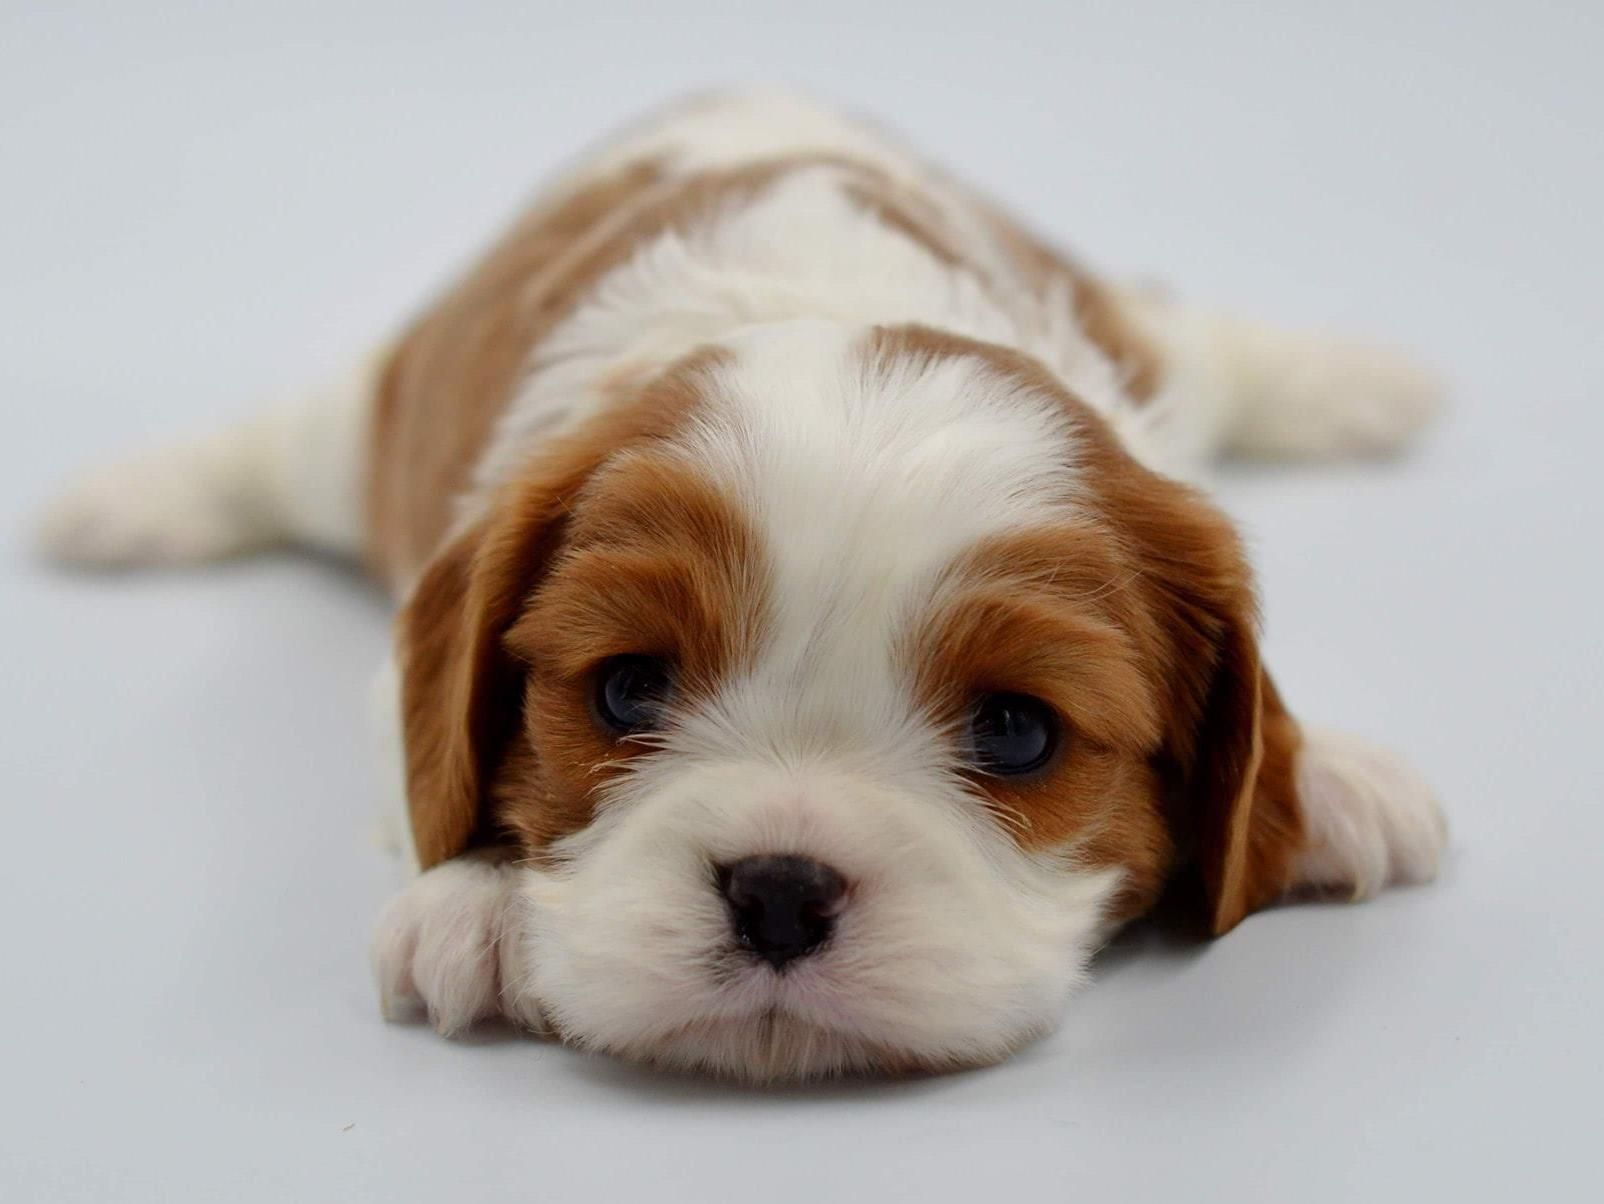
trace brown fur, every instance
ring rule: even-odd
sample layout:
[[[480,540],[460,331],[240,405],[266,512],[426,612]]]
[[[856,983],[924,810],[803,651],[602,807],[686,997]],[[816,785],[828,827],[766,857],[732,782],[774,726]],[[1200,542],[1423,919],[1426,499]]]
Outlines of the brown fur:
[[[1152,763],[1164,739],[1165,714],[1127,613],[1139,604],[1130,589],[1132,568],[1107,533],[1088,524],[1067,523],[1062,527],[996,538],[977,547],[953,572],[957,582],[917,643],[920,692],[932,714],[956,728],[965,721],[971,700],[980,693],[1013,692],[1033,695],[1055,707],[1065,734],[1055,759],[1042,772],[1020,779],[976,775],[975,782],[1022,848],[1072,850],[1083,865],[1121,868],[1125,875],[1115,909],[1122,917],[1143,911],[1155,900],[1174,859],[1174,844],[1162,807],[1162,782]]]
[[[954,237],[941,220],[917,195],[897,186],[884,174],[860,166],[842,186],[846,196],[882,223],[923,248],[946,266],[958,265],[962,259]]]
[[[1056,282],[1067,286],[1078,322],[1087,336],[1114,362],[1127,392],[1137,402],[1149,401],[1163,383],[1164,363],[1157,347],[1128,314],[1115,291],[1094,274],[1042,240],[1003,211],[980,202],[989,225],[1014,264],[1039,291]]]
[[[375,397],[369,481],[370,558],[383,577],[394,583],[405,582],[433,551],[449,526],[451,501],[464,488],[497,418],[515,389],[529,351],[575,302],[577,294],[630,251],[635,242],[616,227],[622,217],[640,206],[658,184],[660,173],[653,164],[642,162],[598,180],[531,211],[405,333],[384,368]]]
[[[1304,844],[1303,824],[1290,769],[1302,736],[1259,661],[1257,608],[1250,569],[1233,526],[1201,493],[1142,469],[1116,443],[1102,424],[1088,414],[1079,433],[1089,481],[1104,515],[1138,556],[1136,588],[1143,605],[1136,623],[1147,661],[1167,684],[1168,734],[1159,762],[1169,787],[1172,826],[1180,849],[1201,874],[1207,929],[1219,936],[1287,890],[1293,860]]]
[[[1149,401],[1163,382],[1164,364],[1158,348],[1130,315],[1114,289],[1068,255],[1054,248],[1005,211],[983,199],[970,194],[969,200],[978,210],[993,238],[1030,288],[1039,293],[1056,284],[1066,288],[1078,323],[1086,335],[1113,363],[1126,391],[1137,402]],[[888,226],[899,231],[950,267],[965,264],[959,236],[915,190],[899,185],[883,173],[866,165],[852,164],[855,177],[844,186],[848,195]],[[999,291],[1013,287],[1010,281],[987,279],[986,284]],[[971,266],[984,276],[980,264]]]

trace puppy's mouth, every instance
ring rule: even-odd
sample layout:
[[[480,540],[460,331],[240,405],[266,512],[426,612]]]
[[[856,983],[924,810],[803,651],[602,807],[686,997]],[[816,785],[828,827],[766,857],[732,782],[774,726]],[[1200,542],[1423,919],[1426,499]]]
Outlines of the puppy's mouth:
[[[844,1006],[827,970],[814,959],[805,964],[774,965],[745,947],[736,945],[720,953],[711,976],[718,1002],[711,1013],[720,1019],[736,1022],[763,1020],[794,1021],[825,1029],[850,1026],[850,1009]]]
[[[732,944],[715,954],[710,993],[700,1001],[698,1016],[664,1017],[665,1024],[619,1042],[557,1024],[556,1033],[569,1043],[672,1072],[703,1074],[759,1086],[830,1079],[899,1077],[947,1069],[922,1058],[871,1021],[821,957],[779,968]]]
[[[833,1079],[903,1077],[943,1069],[923,1063],[910,1052],[884,1041],[806,1018],[778,1004],[741,1017],[711,1016],[682,1024],[658,1037],[647,1050],[614,1051],[660,1069],[705,1074],[759,1086]]]

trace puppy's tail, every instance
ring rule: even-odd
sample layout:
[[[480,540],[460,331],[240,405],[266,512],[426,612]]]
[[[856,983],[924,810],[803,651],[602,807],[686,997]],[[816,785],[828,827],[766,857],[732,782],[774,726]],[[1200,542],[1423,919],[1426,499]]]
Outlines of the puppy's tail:
[[[375,357],[330,387],[268,410],[230,429],[116,462],[87,474],[47,507],[38,526],[38,542],[45,555],[60,563],[100,568],[190,564],[294,544],[352,557],[361,551],[364,523],[362,494],[369,411],[380,358]]]

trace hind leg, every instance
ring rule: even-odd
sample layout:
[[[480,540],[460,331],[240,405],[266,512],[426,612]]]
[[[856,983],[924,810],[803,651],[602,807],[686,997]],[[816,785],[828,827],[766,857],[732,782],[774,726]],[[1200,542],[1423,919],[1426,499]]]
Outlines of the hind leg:
[[[1393,754],[1356,737],[1320,729],[1307,730],[1295,763],[1299,801],[1308,844],[1292,867],[1293,887],[1338,891],[1355,900],[1369,897],[1388,884],[1426,882],[1435,876],[1448,836],[1447,823],[1434,793],[1424,780]]]
[[[364,526],[362,490],[368,418],[379,361],[377,357],[332,386],[270,409],[236,427],[112,464],[87,475],[46,510],[38,534],[45,552],[61,562],[104,567],[187,564],[250,552],[277,545],[297,544],[351,557],[361,554]]]
[[[1441,408],[1442,390],[1437,381],[1410,358],[1390,348],[1334,336],[1281,329],[1264,323],[1180,305],[1161,298],[1126,294],[1127,310],[1161,347],[1171,373],[1161,401],[1174,407],[1180,426],[1195,432],[1196,451],[1282,459],[1316,459],[1392,453],[1410,444]]]

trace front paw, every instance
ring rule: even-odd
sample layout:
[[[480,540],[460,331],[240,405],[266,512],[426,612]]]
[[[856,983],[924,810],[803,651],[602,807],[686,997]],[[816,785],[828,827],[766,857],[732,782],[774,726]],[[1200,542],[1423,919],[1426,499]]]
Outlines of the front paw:
[[[545,1025],[527,987],[522,938],[525,901],[518,888],[521,869],[492,854],[476,853],[456,858],[422,873],[384,907],[374,938],[372,954],[384,1017],[398,1021],[424,1012],[441,1035],[452,1035],[483,1019],[503,1016],[524,1027],[540,1031]]]

